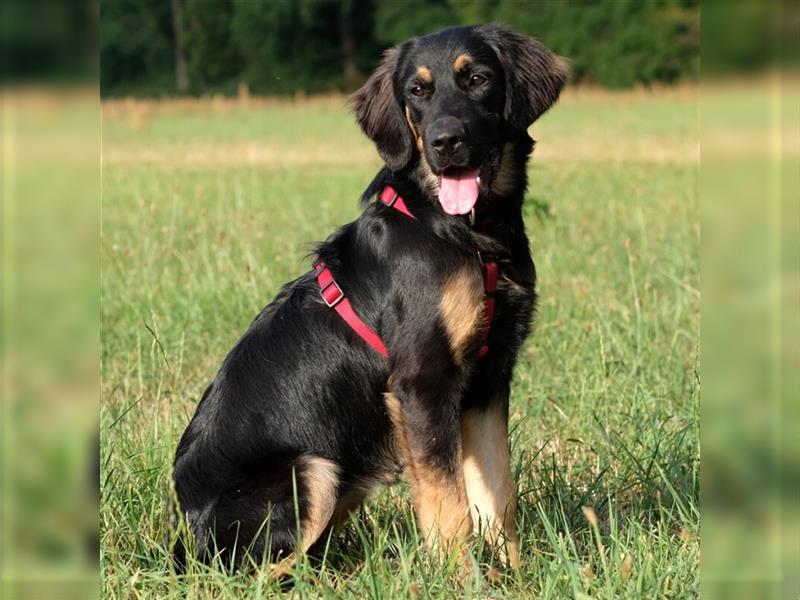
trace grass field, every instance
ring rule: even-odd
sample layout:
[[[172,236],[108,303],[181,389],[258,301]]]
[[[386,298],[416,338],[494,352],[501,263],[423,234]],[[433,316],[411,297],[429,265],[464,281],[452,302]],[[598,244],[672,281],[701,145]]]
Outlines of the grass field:
[[[436,564],[420,546],[405,484],[379,492],[330,540],[322,564],[300,561],[288,595],[305,598],[485,598],[690,598],[698,596],[699,332],[696,94],[692,87],[652,92],[613,93],[580,90],[571,92],[531,130],[539,143],[530,167],[527,225],[539,277],[540,304],[534,332],[520,355],[511,398],[512,464],[517,486],[524,565],[516,577],[485,567],[480,546],[474,544],[475,576],[456,586],[449,565]],[[230,576],[215,568],[192,567],[187,575],[177,577],[167,566],[164,511],[174,448],[201,394],[229,348],[282,283],[307,269],[310,245],[358,214],[357,197],[379,166],[376,152],[359,132],[338,97],[290,103],[260,99],[105,103],[103,109],[101,561],[106,598],[267,598],[280,589],[263,574]]]

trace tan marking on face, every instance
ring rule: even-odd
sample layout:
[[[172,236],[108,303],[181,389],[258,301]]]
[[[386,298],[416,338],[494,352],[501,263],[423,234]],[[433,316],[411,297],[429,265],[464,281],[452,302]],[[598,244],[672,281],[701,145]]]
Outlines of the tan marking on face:
[[[472,63],[472,57],[467,53],[460,53],[456,58],[452,66],[454,72],[459,72],[467,66]]]
[[[484,307],[483,302],[483,283],[479,272],[473,269],[464,268],[451,276],[444,284],[440,308],[440,314],[448,336],[451,350],[458,364],[463,361],[465,349],[477,333],[482,321]]]
[[[485,411],[471,410],[463,414],[461,419],[462,461],[467,497],[476,534],[479,528],[488,543],[498,548],[501,559],[516,568],[519,563],[519,541],[516,529],[516,496],[514,482],[511,475],[507,433],[507,417],[502,411],[503,402],[496,398]]]
[[[434,197],[438,195],[439,189],[439,179],[432,171],[428,162],[425,156],[423,139],[411,115],[409,107],[405,107],[405,113],[406,119],[414,137],[420,159],[417,166],[417,172],[420,182],[427,187],[430,195]]]
[[[430,196],[434,198],[438,197],[440,186],[440,181],[438,176],[434,174],[425,156],[424,152],[420,152],[420,159],[417,168],[417,172],[419,179],[427,189]]]
[[[405,114],[407,122],[416,142],[416,147],[421,154],[423,151],[423,141],[418,129],[411,115],[410,109],[407,105],[405,108]]]
[[[306,518],[301,522],[301,539],[298,549],[304,553],[311,547],[328,527],[337,505],[337,492],[340,469],[338,465],[330,460],[315,456],[304,456],[299,459],[296,472],[300,474],[307,492],[308,509]],[[271,566],[271,573],[273,577],[280,578],[286,575],[296,562],[296,551]]]
[[[422,82],[428,83],[432,83],[433,79],[432,73],[430,69],[426,66],[419,66],[417,69],[417,75]]]

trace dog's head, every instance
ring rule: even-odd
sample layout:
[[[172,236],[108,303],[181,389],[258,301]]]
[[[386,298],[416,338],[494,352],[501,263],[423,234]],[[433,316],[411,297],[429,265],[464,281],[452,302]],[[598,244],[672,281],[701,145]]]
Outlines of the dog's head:
[[[437,194],[444,210],[451,214],[466,214],[472,209],[481,191],[490,190],[501,169],[503,146],[521,136],[534,121],[556,101],[567,76],[566,62],[532,38],[519,35],[504,27],[493,25],[452,28],[406,42],[387,51],[381,63],[365,84],[350,98],[356,117],[366,135],[374,141],[381,156],[391,170],[397,171],[406,167],[418,152],[418,166],[425,170],[433,192]]]

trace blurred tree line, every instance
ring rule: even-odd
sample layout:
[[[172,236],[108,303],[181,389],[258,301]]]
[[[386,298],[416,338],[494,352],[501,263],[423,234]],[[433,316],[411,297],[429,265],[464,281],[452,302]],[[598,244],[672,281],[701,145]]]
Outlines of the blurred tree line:
[[[669,83],[697,77],[699,48],[698,0],[461,0],[100,0],[102,95],[141,95],[223,93],[234,94],[242,84],[254,93],[271,94],[311,93],[355,88],[373,68],[385,47],[447,26],[499,21],[535,37],[571,61],[572,80],[612,87],[628,87],[636,84]]]

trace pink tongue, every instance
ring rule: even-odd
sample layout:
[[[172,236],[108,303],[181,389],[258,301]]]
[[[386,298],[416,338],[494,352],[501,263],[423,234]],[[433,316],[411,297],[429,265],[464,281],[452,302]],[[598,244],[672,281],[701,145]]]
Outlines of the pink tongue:
[[[478,197],[478,184],[476,180],[480,171],[476,169],[471,171],[461,171],[451,175],[442,174],[440,183],[439,200],[445,212],[451,215],[467,214],[474,206]]]

